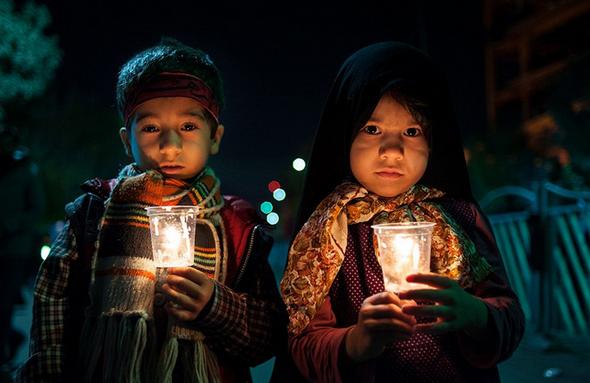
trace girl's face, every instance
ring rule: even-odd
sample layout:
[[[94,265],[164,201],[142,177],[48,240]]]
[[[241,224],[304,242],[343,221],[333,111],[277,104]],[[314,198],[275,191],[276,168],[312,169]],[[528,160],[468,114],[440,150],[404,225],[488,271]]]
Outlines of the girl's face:
[[[385,94],[380,100],[369,119],[355,137],[350,150],[350,164],[352,172],[357,181],[371,192],[384,197],[394,197],[406,191],[420,180],[426,169],[429,156],[428,144],[423,129],[414,119],[407,109],[392,98],[390,94]]]

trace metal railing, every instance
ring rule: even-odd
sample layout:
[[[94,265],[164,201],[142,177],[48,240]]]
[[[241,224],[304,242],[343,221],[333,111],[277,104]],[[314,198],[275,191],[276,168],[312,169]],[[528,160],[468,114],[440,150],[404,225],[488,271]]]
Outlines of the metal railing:
[[[482,209],[487,212],[512,286],[519,298],[526,317],[536,323],[538,331],[546,333],[555,330],[561,330],[574,335],[590,335],[590,192],[568,190],[551,183],[545,182],[537,184],[534,190],[517,187],[504,187],[489,192],[480,202]],[[508,205],[508,211],[493,211],[494,205],[503,204],[504,210]]]

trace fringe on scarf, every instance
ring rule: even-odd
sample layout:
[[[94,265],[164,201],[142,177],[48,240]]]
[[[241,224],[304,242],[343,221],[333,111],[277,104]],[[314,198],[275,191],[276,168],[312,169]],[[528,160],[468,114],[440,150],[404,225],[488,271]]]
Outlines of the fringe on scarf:
[[[83,328],[80,348],[85,367],[83,381],[92,383],[99,369],[102,382],[141,382],[142,359],[146,351],[148,327],[154,324],[147,319],[147,313],[115,313],[101,316],[92,323],[88,320]],[[98,365],[102,354],[110,356],[102,360],[102,366]]]
[[[171,337],[166,340],[166,342],[161,351],[160,360],[158,364],[157,375],[157,382],[166,383],[172,383],[172,377],[178,354],[178,341],[176,337]]]
[[[189,342],[181,341],[181,349],[182,363],[185,368],[184,371],[184,382],[187,383],[199,382],[206,383],[217,383],[221,382],[220,371],[216,356],[201,339],[197,341]]]
[[[216,356],[207,346],[202,339],[189,341],[170,337],[162,348],[156,374],[158,383],[172,383],[173,373],[179,357],[183,368],[184,376],[184,382],[189,383],[199,382],[200,383],[217,383],[221,382],[220,371]]]

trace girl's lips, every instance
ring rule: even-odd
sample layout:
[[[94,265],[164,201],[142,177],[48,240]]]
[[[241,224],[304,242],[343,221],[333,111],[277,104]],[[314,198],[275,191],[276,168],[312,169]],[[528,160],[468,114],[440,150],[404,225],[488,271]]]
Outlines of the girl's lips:
[[[402,173],[395,171],[379,171],[375,173],[381,177],[388,178],[392,179],[390,178],[396,179],[402,177]]]

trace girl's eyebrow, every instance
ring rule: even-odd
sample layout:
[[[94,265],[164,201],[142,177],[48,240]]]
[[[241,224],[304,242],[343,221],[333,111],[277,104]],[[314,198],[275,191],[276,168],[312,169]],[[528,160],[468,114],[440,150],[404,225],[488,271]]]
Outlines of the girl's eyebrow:
[[[383,120],[377,117],[373,116],[371,116],[366,123],[368,124],[371,123],[383,123]],[[421,125],[414,119],[416,118],[411,117],[408,125]]]

